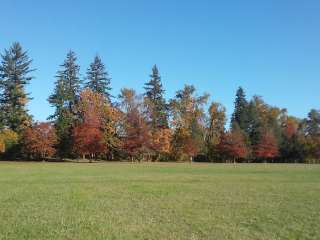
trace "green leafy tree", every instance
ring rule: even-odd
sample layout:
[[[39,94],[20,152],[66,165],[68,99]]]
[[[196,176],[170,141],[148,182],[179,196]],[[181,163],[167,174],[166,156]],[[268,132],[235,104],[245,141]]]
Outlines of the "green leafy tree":
[[[156,130],[159,128],[167,128],[168,126],[168,111],[166,102],[164,96],[163,96],[165,91],[164,90],[161,82],[161,78],[158,69],[156,65],[154,65],[152,69],[152,73],[150,76],[150,81],[146,83],[144,88],[145,90],[145,98],[144,98],[147,111],[147,115],[150,120],[152,130]]]
[[[1,125],[14,131],[19,132],[31,124],[32,117],[28,113],[26,106],[30,98],[28,93],[26,93],[25,87],[29,84],[33,77],[29,74],[33,71],[30,66],[32,62],[26,51],[23,50],[20,44],[16,42],[7,50],[7,48],[1,56],[2,60],[0,67],[0,88],[1,92],[0,99],[0,118]]]
[[[111,97],[112,97],[110,93],[111,89],[110,85],[111,79],[100,57],[98,56],[99,55],[95,56],[94,60],[90,65],[90,66],[87,70],[87,78],[86,76],[87,81],[85,85],[85,87],[90,88],[92,91],[100,93],[104,95],[110,103]]]
[[[55,108],[55,113],[48,118],[54,120],[58,138],[59,142],[58,147],[58,152],[60,156],[67,156],[71,153],[72,140],[71,135],[72,135],[71,131],[72,125],[75,119],[77,114],[76,109],[76,104],[79,98],[79,94],[81,87],[81,81],[79,77],[79,72],[80,66],[76,63],[77,59],[74,52],[70,51],[67,56],[64,62],[61,66],[61,70],[57,72],[54,92],[50,96],[48,100],[51,105]]]

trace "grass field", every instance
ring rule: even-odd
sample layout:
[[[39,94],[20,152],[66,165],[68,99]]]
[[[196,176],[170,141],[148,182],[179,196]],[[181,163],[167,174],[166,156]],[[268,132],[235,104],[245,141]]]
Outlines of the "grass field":
[[[156,239],[272,239],[320,239],[320,165],[239,165],[195,164],[135,164],[113,163],[92,164],[56,163],[0,163],[0,239]]]

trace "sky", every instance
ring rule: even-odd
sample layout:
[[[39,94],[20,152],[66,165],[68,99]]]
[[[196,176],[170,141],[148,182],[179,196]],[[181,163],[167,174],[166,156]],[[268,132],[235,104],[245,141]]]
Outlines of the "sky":
[[[34,78],[27,89],[33,98],[28,107],[35,120],[44,121],[54,110],[46,100],[53,91],[56,71],[63,62],[68,51],[72,50],[76,52],[81,70],[81,75],[84,79],[86,70],[96,54],[100,55],[112,78],[112,94],[117,96],[122,87],[132,87],[142,94],[144,83],[148,81],[152,66],[156,63],[159,68],[166,91],[166,98],[170,98],[186,84],[194,84],[199,95],[205,92],[211,93],[210,101],[218,101],[227,108],[229,118],[232,112],[235,93],[239,85],[244,88],[249,99],[254,95],[262,96],[268,104],[286,108],[290,114],[302,118],[313,108],[320,109],[320,1],[316,0],[303,1],[299,0],[226,0],[222,1],[208,0],[163,0],[159,1],[149,0],[56,0],[52,1],[34,0],[27,1],[19,0],[0,0],[0,51],[10,47],[13,42],[18,40],[33,60],[32,67],[37,70],[33,73]]]

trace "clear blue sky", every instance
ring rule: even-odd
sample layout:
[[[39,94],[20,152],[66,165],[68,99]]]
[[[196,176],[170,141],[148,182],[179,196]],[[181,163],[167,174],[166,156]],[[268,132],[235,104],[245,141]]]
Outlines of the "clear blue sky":
[[[28,107],[36,120],[44,120],[53,110],[46,101],[54,86],[54,76],[69,49],[77,53],[82,75],[97,52],[101,55],[112,77],[113,94],[117,95],[122,87],[131,87],[141,92],[151,70],[152,65],[156,63],[159,67],[168,98],[173,96],[175,91],[182,88],[184,84],[195,84],[199,94],[206,91],[212,95],[210,100],[219,101],[227,107],[229,116],[232,111],[235,92],[238,86],[243,86],[249,98],[255,94],[263,96],[269,104],[287,108],[290,114],[303,118],[311,108],[320,108],[320,0],[250,0],[219,1],[209,0],[163,0],[159,1],[147,0],[80,1],[62,0],[45,1],[1,0],[0,27],[0,49],[8,48],[14,41],[19,41],[33,59],[33,67],[38,69],[34,74],[35,78],[28,88],[34,98]]]

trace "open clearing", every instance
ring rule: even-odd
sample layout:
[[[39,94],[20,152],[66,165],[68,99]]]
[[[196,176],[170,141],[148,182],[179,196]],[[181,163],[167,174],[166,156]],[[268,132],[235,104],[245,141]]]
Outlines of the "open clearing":
[[[320,165],[259,165],[249,164],[236,166],[219,164],[181,164],[171,163],[141,164],[119,163],[78,164],[70,163],[15,163],[1,162],[0,170],[0,239],[158,239],[278,239],[320,239]]]

